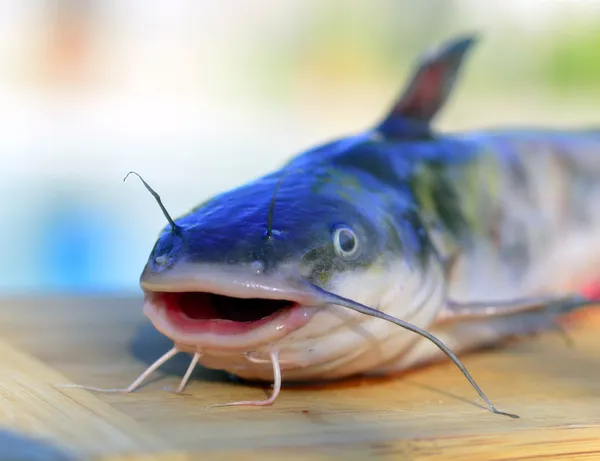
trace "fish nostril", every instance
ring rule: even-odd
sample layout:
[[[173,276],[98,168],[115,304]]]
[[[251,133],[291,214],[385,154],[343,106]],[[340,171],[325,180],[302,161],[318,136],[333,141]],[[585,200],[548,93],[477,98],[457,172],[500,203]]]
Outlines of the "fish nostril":
[[[179,251],[181,247],[181,242],[168,236],[167,238],[160,239],[156,244],[150,259],[152,267],[156,271],[160,271],[166,269],[172,265],[175,259],[175,256]]]
[[[167,265],[169,261],[169,257],[167,255],[163,254],[163,255],[156,257],[154,260],[155,265],[162,267]]]

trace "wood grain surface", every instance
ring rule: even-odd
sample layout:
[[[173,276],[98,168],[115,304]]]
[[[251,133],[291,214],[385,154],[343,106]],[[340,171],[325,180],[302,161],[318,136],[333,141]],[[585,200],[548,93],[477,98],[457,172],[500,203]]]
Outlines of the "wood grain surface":
[[[0,303],[0,460],[58,460],[147,461],[224,459],[297,460],[372,459],[459,460],[600,459],[600,324],[596,315],[584,316],[569,331],[575,344],[568,346],[560,335],[548,334],[468,355],[463,361],[497,407],[521,415],[519,421],[489,413],[456,367],[447,362],[386,379],[353,379],[335,383],[293,387],[285,386],[277,403],[269,408],[228,407],[203,410],[207,404],[262,397],[269,387],[231,381],[224,373],[199,368],[183,396],[163,390],[177,385],[189,362],[189,356],[180,355],[162,367],[156,378],[131,395],[105,394],[57,386],[74,383],[105,387],[124,387],[172,344],[153,329],[141,313],[141,298],[40,296],[26,299],[6,299]]]

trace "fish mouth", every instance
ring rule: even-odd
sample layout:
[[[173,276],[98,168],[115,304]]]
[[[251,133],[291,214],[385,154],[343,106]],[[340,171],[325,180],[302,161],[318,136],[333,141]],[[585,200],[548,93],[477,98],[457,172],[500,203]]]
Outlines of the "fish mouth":
[[[319,304],[315,294],[306,288],[295,287],[278,279],[271,280],[257,277],[234,277],[226,273],[220,274],[213,272],[210,277],[202,277],[202,273],[191,277],[169,278],[142,278],[140,284],[144,292],[144,313],[158,330],[178,343],[187,346],[195,351],[206,351],[212,349],[221,351],[236,350],[248,350],[276,341],[307,324],[315,313]]]
[[[152,294],[152,301],[164,306],[165,314],[171,323],[175,324],[181,330],[189,332],[210,332],[223,335],[242,334],[274,320],[282,315],[287,314],[298,305],[295,301],[286,300],[257,298],[239,298],[208,292],[199,291],[193,292],[156,292]]]

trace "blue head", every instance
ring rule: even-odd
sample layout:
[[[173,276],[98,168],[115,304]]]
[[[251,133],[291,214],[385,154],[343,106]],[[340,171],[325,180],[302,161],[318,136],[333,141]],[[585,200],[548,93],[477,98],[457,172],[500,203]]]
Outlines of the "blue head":
[[[174,276],[185,268],[202,267],[266,277],[282,277],[283,273],[292,278],[300,276],[324,287],[335,273],[370,265],[387,250],[399,250],[400,240],[391,238],[388,231],[394,220],[390,214],[392,199],[374,180],[365,175],[362,181],[356,174],[344,174],[325,166],[317,166],[311,170],[282,170],[212,198],[164,228],[152,251],[142,277],[142,281]]]

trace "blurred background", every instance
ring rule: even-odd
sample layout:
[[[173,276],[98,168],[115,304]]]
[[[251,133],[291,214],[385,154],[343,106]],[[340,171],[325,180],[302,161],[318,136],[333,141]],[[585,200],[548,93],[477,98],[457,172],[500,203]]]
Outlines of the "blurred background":
[[[457,33],[477,31],[482,39],[468,61],[456,91],[437,121],[440,130],[457,130],[519,124],[565,126],[600,124],[600,0],[419,0],[320,1],[226,0],[215,2],[204,0],[0,0],[0,219],[5,261],[0,267],[0,291],[7,294],[46,292],[138,292],[138,277],[160,229],[167,223],[157,205],[138,180],[121,181],[128,170],[136,170],[158,191],[172,215],[182,214],[205,198],[264,173],[311,145],[367,128],[384,113],[403,86],[418,54]]]

